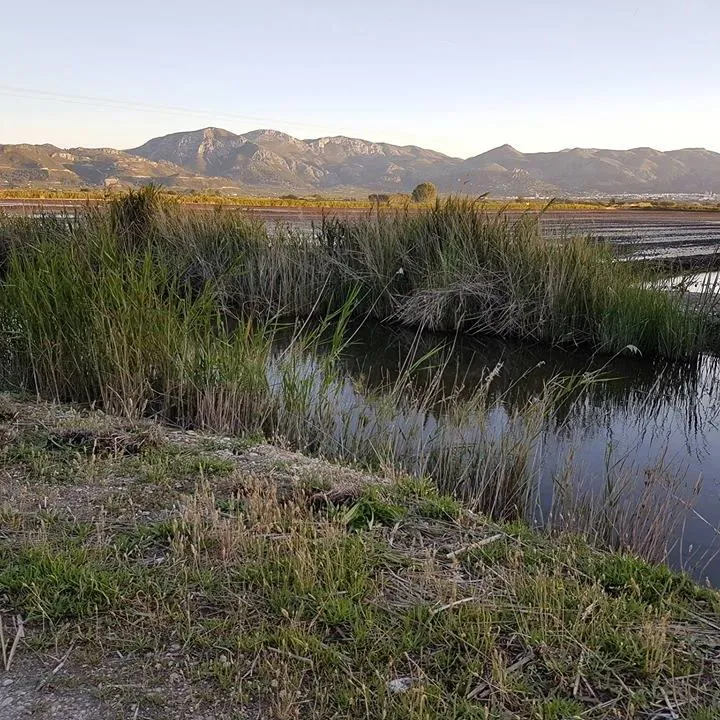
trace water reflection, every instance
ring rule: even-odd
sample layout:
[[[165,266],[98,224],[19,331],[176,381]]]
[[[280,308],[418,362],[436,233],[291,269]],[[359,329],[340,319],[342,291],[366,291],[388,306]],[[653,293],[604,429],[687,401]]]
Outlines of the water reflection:
[[[720,405],[717,387],[720,371],[718,358],[707,355],[683,364],[631,356],[608,358],[559,349],[495,340],[425,334],[368,324],[356,330],[341,356],[342,375],[332,392],[333,410],[325,409],[323,423],[334,417],[332,433],[346,457],[361,447],[378,443],[378,459],[386,451],[413,472],[431,472],[442,465],[442,476],[458,479],[451,489],[469,496],[479,491],[474,479],[486,476],[494,453],[514,452],[518,462],[532,469],[536,482],[531,501],[536,504],[535,518],[544,521],[556,512],[560,483],[570,484],[573,495],[610,502],[622,484],[625,513],[648,512],[648,503],[658,502],[648,519],[638,520],[636,532],[645,532],[643,522],[658,521],[652,514],[669,513],[675,508],[693,505],[676,529],[670,556],[673,563],[720,584],[720,561],[712,556],[720,523],[719,467],[716,459],[720,450]],[[547,398],[547,387],[558,375],[575,376],[578,388],[557,398],[551,412],[542,416],[539,427],[528,427],[527,409]],[[471,399],[489,379],[486,403],[492,408],[481,427],[474,418],[454,412],[460,401]],[[517,490],[507,472],[495,482],[498,506]],[[403,397],[393,395],[391,408],[381,399],[401,376],[407,382]],[[430,405],[416,402],[434,380],[436,401]],[[534,434],[532,456],[522,456],[528,434]],[[662,481],[665,494],[662,503],[649,480]],[[307,357],[307,376],[318,372],[318,362]],[[409,374],[408,367],[422,356],[425,360]],[[632,516],[624,519],[632,531]]]
[[[678,276],[659,282],[658,285],[663,288],[693,293],[709,293],[716,294],[720,289],[720,272],[715,271],[713,272],[697,273]]]
[[[664,428],[671,413],[674,431],[684,433],[689,449],[698,444],[706,427],[716,428],[720,410],[716,386],[719,358],[707,355],[688,362],[669,362],[628,355],[611,358],[544,346],[487,338],[454,337],[428,333],[418,334],[410,330],[371,325],[356,330],[342,357],[344,367],[351,376],[362,379],[367,388],[377,391],[394,383],[412,360],[428,355],[424,365],[409,377],[420,389],[433,377],[438,368],[442,368],[442,385],[445,396],[469,397],[493,370],[494,378],[490,387],[490,399],[503,405],[510,413],[522,409],[543,394],[548,383],[559,376],[585,376],[582,392],[573,393],[555,408],[552,421],[557,431],[592,429],[620,416],[635,424],[639,429],[652,433]],[[437,409],[442,414],[442,402]]]

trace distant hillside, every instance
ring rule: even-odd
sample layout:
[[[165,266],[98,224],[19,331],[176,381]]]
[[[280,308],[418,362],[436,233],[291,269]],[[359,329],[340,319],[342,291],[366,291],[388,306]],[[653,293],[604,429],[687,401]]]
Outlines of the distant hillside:
[[[429,177],[450,171],[461,161],[436,152],[412,146],[403,147],[343,137],[332,137],[309,140],[300,140],[275,130],[258,130],[240,136],[214,127],[187,133],[178,133],[155,139],[127,152],[153,160],[171,162],[195,173],[221,176],[248,186],[268,186],[306,191],[351,187],[382,191],[405,191]]]
[[[184,168],[166,161],[155,161],[113,149],[87,149],[81,148],[63,149],[50,145],[22,145],[0,145],[0,188],[28,186],[58,188],[94,187],[106,185],[120,185],[137,186],[151,182],[179,188],[217,188],[230,184],[224,179],[206,177],[187,172]]]
[[[640,148],[624,151],[578,148],[553,152],[524,154],[507,145],[463,161],[458,171],[463,180],[477,189],[490,185],[498,189],[503,186],[513,191],[522,187],[555,188],[562,193],[691,193],[720,192],[720,154],[703,149],[691,149],[663,152],[648,148]],[[447,176],[437,180],[447,189],[452,183],[453,178]]]
[[[125,151],[109,149],[61,149],[51,145],[0,145],[0,187],[42,186],[63,188],[119,184],[136,186],[151,181],[175,188],[196,189],[222,189],[278,193],[379,192],[408,192],[420,181],[431,180],[444,192],[477,194],[487,192],[497,196],[542,195],[689,193],[720,193],[720,154],[700,148],[663,152],[644,147],[625,151],[575,148],[561,151],[523,154],[508,144],[464,160],[414,146],[399,146],[339,136],[304,140],[271,129],[258,130],[240,135],[214,127],[153,138],[139,147]]]

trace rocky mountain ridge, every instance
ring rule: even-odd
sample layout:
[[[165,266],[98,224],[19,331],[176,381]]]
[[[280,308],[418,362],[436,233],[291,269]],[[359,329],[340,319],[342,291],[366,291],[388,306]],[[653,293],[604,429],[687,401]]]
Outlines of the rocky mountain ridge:
[[[341,136],[300,139],[276,130],[261,129],[239,135],[220,128],[211,127],[154,138],[130,150],[72,148],[67,150],[50,145],[0,145],[0,187],[42,186],[63,188],[120,184],[136,186],[150,181],[180,189],[224,189],[230,191],[281,193],[408,192],[419,182],[431,181],[443,192],[477,194],[485,192],[498,196],[625,194],[720,194],[720,153],[698,148],[662,152],[647,147],[624,150],[574,148],[555,152],[523,153],[506,144],[465,160],[415,146],[401,146]]]

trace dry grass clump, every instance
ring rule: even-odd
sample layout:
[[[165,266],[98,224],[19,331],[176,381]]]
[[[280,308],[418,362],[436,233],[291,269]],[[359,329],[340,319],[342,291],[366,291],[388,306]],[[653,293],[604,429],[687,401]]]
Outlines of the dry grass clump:
[[[50,448],[63,450],[69,448],[95,456],[108,455],[115,457],[126,455],[138,455],[150,448],[157,448],[163,443],[163,437],[156,426],[150,426],[132,431],[116,430],[109,432],[99,432],[95,429],[81,428],[73,428],[61,429],[48,435],[48,444]]]

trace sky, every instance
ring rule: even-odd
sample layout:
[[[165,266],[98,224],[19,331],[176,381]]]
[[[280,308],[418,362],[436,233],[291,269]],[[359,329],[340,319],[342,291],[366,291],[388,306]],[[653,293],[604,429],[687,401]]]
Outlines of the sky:
[[[427,147],[465,158],[508,142],[525,153],[573,147],[629,148],[648,145],[661,150],[703,146],[720,152],[720,2],[716,0],[513,0],[509,2],[474,0],[369,0],[350,2],[318,0],[233,1],[133,0],[117,2],[37,0],[26,2],[4,1],[0,21],[0,143],[50,143],[64,147],[134,147],[157,135],[214,125],[239,133],[266,126],[304,138],[342,134],[371,140]]]

